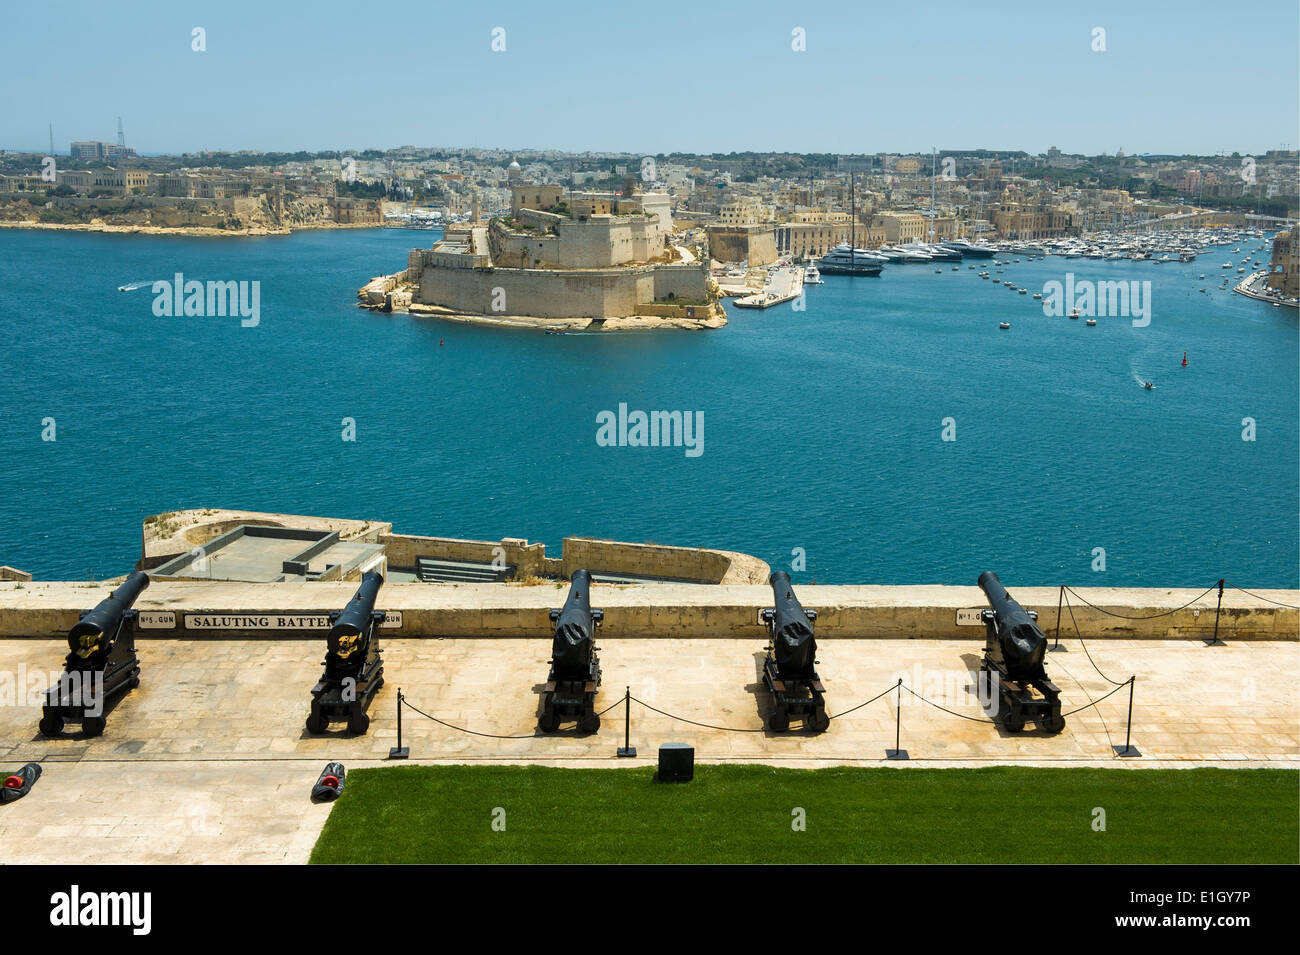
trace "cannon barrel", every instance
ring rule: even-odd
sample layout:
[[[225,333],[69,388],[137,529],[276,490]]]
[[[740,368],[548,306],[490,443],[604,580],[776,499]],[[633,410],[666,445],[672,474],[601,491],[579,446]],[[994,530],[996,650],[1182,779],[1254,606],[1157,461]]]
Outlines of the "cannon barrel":
[[[151,584],[148,575],[142,571],[135,571],[106,598],[79,620],[70,630],[67,637],[69,648],[84,659],[103,649],[101,639],[105,634],[114,635],[126,611],[130,609],[138,597]]]
[[[348,656],[357,646],[358,638],[369,632],[371,620],[379,590],[385,580],[379,571],[368,571],[363,577],[356,593],[335,620],[328,634],[328,644],[331,651],[342,657]]]
[[[774,600],[773,617],[771,622],[773,647],[778,667],[784,670],[797,671],[810,670],[814,664],[816,646],[812,619],[802,606],[793,592],[789,576],[783,570],[771,573],[769,582],[773,590]]]
[[[555,621],[553,638],[552,661],[557,669],[562,671],[586,669],[594,644],[595,619],[590,603],[591,574],[583,568],[572,573],[570,589],[564,605]]]
[[[979,575],[978,584],[985,594],[995,616],[997,637],[1009,676],[1014,679],[1036,679],[1042,676],[1047,639],[1028,612],[1011,596],[994,572],[990,571]]]

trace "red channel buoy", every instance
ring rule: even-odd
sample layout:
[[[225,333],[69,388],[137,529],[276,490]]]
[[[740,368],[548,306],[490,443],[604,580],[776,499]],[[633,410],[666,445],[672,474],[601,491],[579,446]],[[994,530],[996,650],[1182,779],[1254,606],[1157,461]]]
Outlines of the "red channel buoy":
[[[1181,365],[1185,367],[1188,365],[1187,354],[1185,351],[1181,364]]]

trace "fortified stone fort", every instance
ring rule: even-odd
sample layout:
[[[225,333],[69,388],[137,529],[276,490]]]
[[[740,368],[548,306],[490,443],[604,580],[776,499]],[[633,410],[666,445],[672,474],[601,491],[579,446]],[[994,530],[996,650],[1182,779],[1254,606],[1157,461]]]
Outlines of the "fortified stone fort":
[[[510,315],[544,319],[608,319],[638,317],[709,320],[722,315],[706,264],[670,242],[673,225],[667,194],[640,192],[628,184],[621,193],[566,192],[561,185],[514,184],[510,216],[450,228],[432,248],[411,250],[405,280],[412,288],[411,304],[437,307],[455,313],[498,317]]]

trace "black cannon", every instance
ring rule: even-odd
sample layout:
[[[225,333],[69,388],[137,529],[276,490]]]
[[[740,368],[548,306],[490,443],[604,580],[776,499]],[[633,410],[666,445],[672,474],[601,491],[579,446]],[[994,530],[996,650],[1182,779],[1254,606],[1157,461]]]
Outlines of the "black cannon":
[[[1048,640],[1036,623],[1038,613],[1025,610],[1005,589],[996,574],[990,571],[978,577],[978,584],[985,594],[991,608],[983,611],[981,615],[986,628],[986,644],[980,673],[998,681],[999,714],[1006,729],[1013,733],[1021,731],[1027,722],[1036,722],[1048,733],[1059,733],[1066,725],[1060,710],[1060,689],[1048,679],[1044,664]]]
[[[599,715],[594,712],[595,698],[601,679],[599,661],[595,644],[595,631],[603,622],[603,610],[593,610],[590,605],[591,578],[588,571],[580,569],[573,572],[569,594],[562,609],[551,609],[549,616],[554,627],[550,668],[543,694],[539,728],[544,732],[554,732],[562,722],[576,720],[580,731],[588,733],[598,731],[600,724]]]
[[[323,733],[331,722],[346,721],[349,733],[361,734],[367,730],[370,722],[366,710],[374,695],[383,685],[383,666],[378,637],[378,629],[386,614],[373,608],[384,578],[378,571],[365,573],[356,593],[343,610],[331,612],[323,674],[311,691],[312,701],[305,728],[312,734]]]
[[[65,670],[58,685],[48,689],[38,730],[46,737],[54,737],[62,732],[66,721],[81,722],[83,733],[92,737],[102,735],[106,726],[105,706],[110,699],[139,685],[140,666],[134,643],[137,613],[132,606],[151,581],[145,572],[135,571],[94,609],[82,612],[79,621],[70,629],[67,639],[70,650],[65,659]]]
[[[815,670],[816,643],[814,633],[815,611],[805,610],[793,592],[789,576],[781,571],[776,571],[768,578],[773,590],[775,607],[761,611],[761,619],[768,624],[770,641],[763,669],[763,682],[773,696],[775,710],[767,723],[773,732],[787,731],[791,716],[803,718],[806,727],[819,732],[828,728],[830,720],[825,710],[824,689]]]

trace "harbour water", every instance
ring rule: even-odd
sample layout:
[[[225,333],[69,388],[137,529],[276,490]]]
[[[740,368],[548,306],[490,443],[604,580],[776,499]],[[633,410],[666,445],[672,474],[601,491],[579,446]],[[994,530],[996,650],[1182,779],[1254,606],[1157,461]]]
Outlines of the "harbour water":
[[[795,582],[971,584],[987,568],[1012,585],[1208,587],[1221,576],[1246,587],[1297,587],[1300,498],[1300,353],[1296,314],[1220,290],[1234,257],[1228,247],[1186,264],[1051,258],[1007,264],[1003,276],[1030,291],[1022,296],[966,268],[891,265],[878,278],[829,276],[797,302],[761,311],[728,310],[732,322],[721,331],[546,335],[370,313],[355,308],[354,291],[372,276],[401,268],[407,250],[431,234],[396,230],[317,232],[256,239],[195,239],[3,230],[0,234],[0,312],[4,327],[0,451],[0,561],[54,580],[124,573],[138,555],[141,519],[152,512],[206,506],[389,520],[402,532],[485,539],[519,535],[557,548],[567,534],[737,549],[788,569],[797,552],[807,555]],[[1031,295],[1069,272],[1078,280],[1151,281],[1151,323],[1136,328],[1128,317],[1099,317],[1096,327],[1046,315]],[[237,317],[155,317],[148,284],[178,273],[189,279],[260,282],[260,321],[246,328]],[[599,446],[597,415],[631,409],[703,413],[702,454],[679,447]],[[1255,441],[1243,441],[1243,418],[1255,420]],[[342,440],[347,418],[355,422],[355,441]]]

